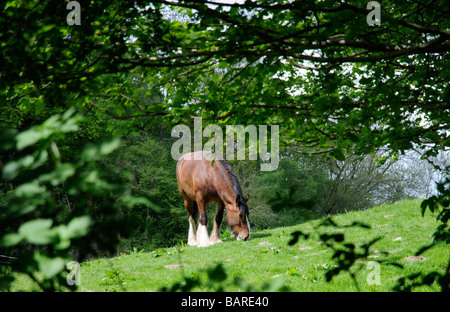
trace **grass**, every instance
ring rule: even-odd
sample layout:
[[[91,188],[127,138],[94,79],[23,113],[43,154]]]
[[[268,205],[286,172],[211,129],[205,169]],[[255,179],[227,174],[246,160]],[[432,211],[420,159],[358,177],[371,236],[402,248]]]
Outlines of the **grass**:
[[[134,250],[116,257],[107,259],[98,259],[88,262],[82,263],[80,291],[157,291],[184,281],[198,281],[192,291],[213,291],[220,290],[233,291],[287,289],[294,291],[328,292],[353,291],[392,291],[399,278],[416,273],[427,274],[434,271],[443,273],[450,257],[450,245],[435,246],[418,257],[413,256],[421,247],[430,243],[437,224],[434,216],[427,212],[423,218],[419,210],[420,200],[380,206],[367,211],[352,212],[334,216],[333,220],[339,227],[318,227],[324,220],[315,220],[294,226],[277,228],[253,233],[249,242],[237,241],[228,237],[222,237],[223,243],[201,248],[183,245],[147,252]],[[377,237],[381,237],[369,249],[369,254],[357,260],[349,271],[354,273],[355,279],[347,272],[341,272],[329,282],[326,281],[326,272],[336,267],[336,262],[332,258],[334,251],[326,244],[321,241],[320,234],[328,235],[341,234],[345,235],[345,242],[361,246]],[[294,231],[300,231],[311,234],[308,239],[300,239],[294,246],[288,245]],[[435,283],[430,286],[422,286],[413,290],[420,291],[439,291],[439,286]],[[370,229],[349,225],[356,221],[370,225]],[[400,268],[390,263],[398,263],[404,267]],[[380,283],[373,284],[377,276]]]

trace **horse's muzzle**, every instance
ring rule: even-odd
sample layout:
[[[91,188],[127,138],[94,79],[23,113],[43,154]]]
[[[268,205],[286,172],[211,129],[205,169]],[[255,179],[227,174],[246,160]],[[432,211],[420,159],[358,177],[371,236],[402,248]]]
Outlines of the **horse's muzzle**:
[[[249,239],[249,235],[245,236],[239,235],[237,237],[238,240],[248,241]]]

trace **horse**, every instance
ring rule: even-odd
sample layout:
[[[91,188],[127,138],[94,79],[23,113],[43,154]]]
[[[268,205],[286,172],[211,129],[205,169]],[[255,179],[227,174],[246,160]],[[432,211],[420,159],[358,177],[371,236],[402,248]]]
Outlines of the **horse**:
[[[214,158],[210,151],[198,151],[196,152],[184,154],[178,161],[176,169],[176,175],[180,194],[183,197],[189,223],[188,241],[188,245],[194,246],[203,247],[222,242],[220,236],[220,227],[223,219],[224,207],[226,207],[226,220],[232,231],[237,239],[247,241],[250,237],[249,212],[247,204],[249,196],[244,197],[238,180],[229,163],[225,160],[219,160]],[[213,228],[210,239],[208,235],[206,210],[208,205],[213,202],[217,203],[217,205]],[[198,227],[196,232],[195,228],[195,214],[197,209],[198,211]]]

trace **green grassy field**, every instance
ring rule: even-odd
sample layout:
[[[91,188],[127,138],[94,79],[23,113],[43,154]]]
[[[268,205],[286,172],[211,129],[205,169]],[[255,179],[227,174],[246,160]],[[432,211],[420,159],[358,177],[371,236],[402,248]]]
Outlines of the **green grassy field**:
[[[420,272],[425,275],[433,270],[443,274],[450,256],[450,245],[435,246],[420,256],[415,256],[415,252],[432,241],[432,235],[437,225],[435,217],[428,212],[422,218],[419,207],[420,205],[420,201],[403,201],[395,204],[382,206],[366,211],[353,212],[334,216],[333,221],[340,226],[317,227],[324,219],[310,221],[296,226],[271,229],[252,233],[251,239],[247,242],[238,241],[223,236],[223,243],[201,248],[183,245],[175,247],[146,252],[134,250],[114,258],[93,260],[81,264],[81,280],[80,291],[157,291],[164,287],[170,287],[177,284],[183,286],[189,285],[190,280],[193,284],[192,291],[215,291],[219,290],[232,291],[260,290],[323,291],[391,291],[401,277]],[[354,281],[348,272],[341,272],[329,282],[326,281],[325,273],[336,266],[336,262],[332,259],[334,252],[331,247],[320,240],[319,233],[328,235],[343,234],[347,243],[362,246],[377,237],[381,238],[368,249],[369,253],[356,261],[350,270],[356,276]],[[300,231],[311,234],[307,240],[302,238],[293,246],[288,245],[294,231]],[[422,286],[413,290],[420,291],[439,291],[439,286],[435,283],[430,286]],[[370,229],[350,225],[356,221],[370,225]],[[403,268],[392,265],[393,262],[400,264]],[[354,251],[361,252],[359,247]]]

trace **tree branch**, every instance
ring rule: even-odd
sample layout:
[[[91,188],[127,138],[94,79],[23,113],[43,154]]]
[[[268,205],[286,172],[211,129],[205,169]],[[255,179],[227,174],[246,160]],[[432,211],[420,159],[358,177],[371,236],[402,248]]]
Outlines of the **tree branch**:
[[[130,115],[124,116],[120,116],[102,107],[95,103],[91,100],[89,100],[89,103],[93,106],[110,116],[116,119],[123,120],[125,120],[135,118],[144,117],[163,116],[164,116],[170,113],[168,111],[156,113],[156,112],[147,113],[143,114]]]

